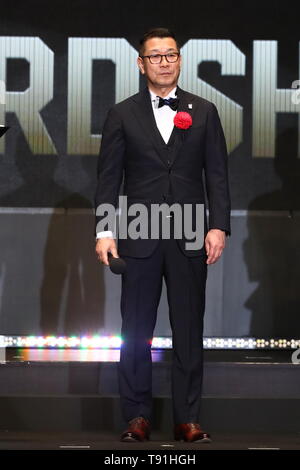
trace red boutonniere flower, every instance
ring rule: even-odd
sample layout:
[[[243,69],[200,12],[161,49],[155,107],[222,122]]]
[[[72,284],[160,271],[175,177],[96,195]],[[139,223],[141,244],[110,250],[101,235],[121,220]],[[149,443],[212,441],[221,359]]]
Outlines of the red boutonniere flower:
[[[188,129],[192,124],[192,118],[190,114],[186,112],[179,112],[175,115],[174,120],[174,124],[177,128],[184,129]]]

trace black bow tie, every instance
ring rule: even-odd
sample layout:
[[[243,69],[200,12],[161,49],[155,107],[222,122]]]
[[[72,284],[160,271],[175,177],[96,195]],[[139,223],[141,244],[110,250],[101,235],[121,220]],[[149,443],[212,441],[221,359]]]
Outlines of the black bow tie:
[[[159,99],[158,108],[159,108],[165,105],[169,106],[173,111],[176,111],[178,107],[179,98],[172,98],[166,99],[159,97]]]

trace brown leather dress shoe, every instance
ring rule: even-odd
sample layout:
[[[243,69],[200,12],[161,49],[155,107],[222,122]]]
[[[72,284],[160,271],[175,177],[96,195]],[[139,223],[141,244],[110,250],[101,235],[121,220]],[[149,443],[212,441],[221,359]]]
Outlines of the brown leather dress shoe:
[[[187,423],[183,424],[179,424],[175,426],[174,431],[174,439],[187,442],[195,442],[207,443],[211,442],[210,435],[202,430],[201,429],[200,424],[194,423]]]
[[[128,429],[121,434],[121,441],[124,442],[141,442],[145,440],[149,440],[150,434],[150,425],[149,421],[142,417],[139,417],[132,419],[129,423]]]

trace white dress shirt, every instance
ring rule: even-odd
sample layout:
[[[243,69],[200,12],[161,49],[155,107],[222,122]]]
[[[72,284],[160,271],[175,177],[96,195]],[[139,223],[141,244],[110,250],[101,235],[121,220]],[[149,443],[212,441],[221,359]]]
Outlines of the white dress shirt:
[[[159,98],[156,94],[149,89],[153,110],[154,115],[157,127],[162,137],[166,144],[167,144],[172,133],[174,125],[173,121],[177,111],[172,110],[169,105],[165,105],[159,108],[158,109]],[[114,238],[114,234],[110,231],[101,231],[103,232],[98,232],[96,237],[97,239],[109,237],[110,238]],[[176,87],[174,87],[168,95],[164,99],[172,98],[176,98]]]
[[[158,104],[159,100],[157,97],[157,95],[150,90],[152,104],[154,115],[156,122],[156,124],[166,144],[167,144],[172,133],[174,125],[173,119],[177,112],[173,110],[167,105],[158,108]],[[176,86],[164,99],[172,98],[176,98]]]

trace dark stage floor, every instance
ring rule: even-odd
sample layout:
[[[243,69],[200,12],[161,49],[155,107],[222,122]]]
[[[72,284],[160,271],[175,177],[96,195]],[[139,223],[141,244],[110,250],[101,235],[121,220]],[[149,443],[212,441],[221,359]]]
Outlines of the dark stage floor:
[[[118,350],[84,350],[20,349],[6,348],[5,360],[0,365],[0,450],[100,450],[101,454],[110,457],[114,451],[135,452],[140,450],[156,452],[185,452],[197,450],[232,450],[265,449],[300,450],[300,384],[299,365],[291,363],[292,351],[260,350],[243,350],[237,351],[205,350],[205,366],[201,419],[202,427],[212,435],[212,444],[191,444],[174,442],[172,432],[172,407],[170,391],[170,366],[172,351],[153,350],[153,362],[154,416],[151,441],[143,443],[120,443],[119,437],[123,429],[118,392],[117,375]]]
[[[173,450],[177,451],[198,450],[247,450],[251,449],[272,450],[283,450],[287,449],[294,450],[300,450],[300,433],[296,434],[275,435],[267,434],[258,434],[254,435],[246,434],[221,434],[217,433],[213,436],[213,442],[209,444],[195,444],[179,443],[172,440],[172,436],[154,433],[150,442],[144,443],[122,443],[118,441],[118,436],[111,433],[44,433],[42,432],[38,433],[10,432],[0,431],[0,450],[71,450],[75,449],[84,450],[105,450],[109,451],[120,450],[130,450],[134,451],[138,450],[161,451]]]

